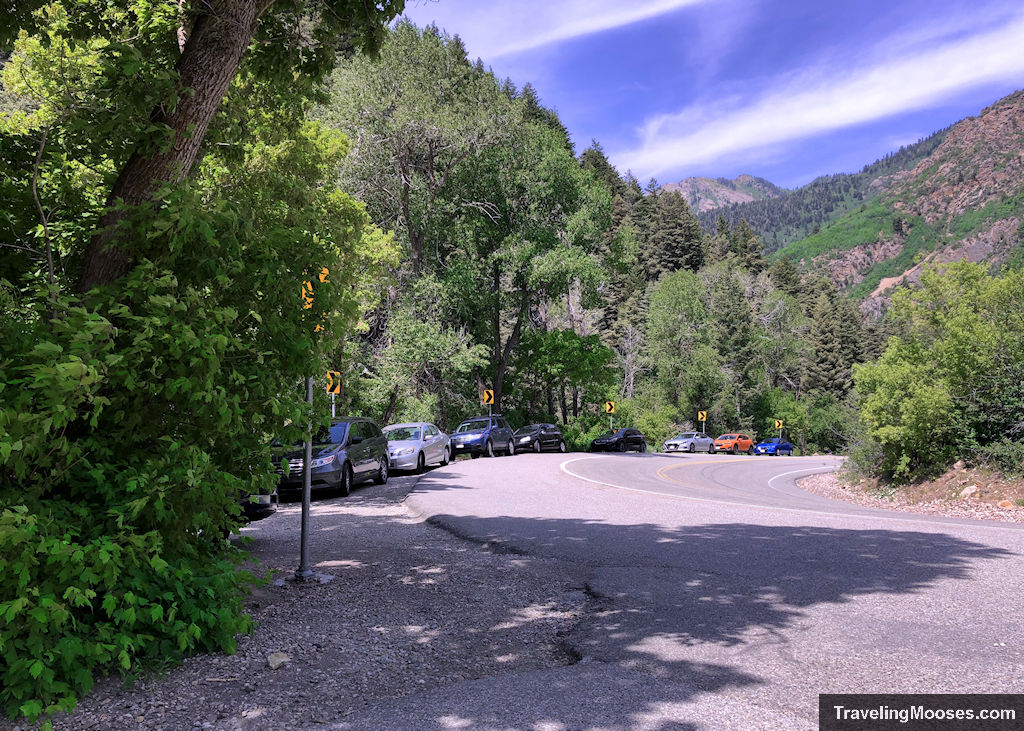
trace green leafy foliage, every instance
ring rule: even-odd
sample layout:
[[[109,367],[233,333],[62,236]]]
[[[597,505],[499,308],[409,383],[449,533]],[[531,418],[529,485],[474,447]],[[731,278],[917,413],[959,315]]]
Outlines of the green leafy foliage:
[[[943,273],[931,270],[922,276],[920,289],[899,291],[894,298],[893,312],[900,330],[878,361],[855,367],[854,374],[862,415],[870,438],[879,445],[881,456],[877,469],[886,476],[900,481],[936,473],[961,455],[968,455],[980,448],[993,450],[993,454],[1013,454],[1013,448],[1006,446],[1024,439],[1024,321],[1020,317],[1024,279],[1019,271],[991,277],[981,265],[958,263]]]
[[[98,673],[135,671],[146,664],[175,662],[188,652],[234,649],[235,635],[251,628],[240,599],[256,577],[241,568],[245,553],[223,539],[240,524],[241,502],[248,494],[271,491],[277,482],[269,446],[272,436],[295,439],[306,416],[298,383],[308,374],[318,374],[379,293],[387,270],[398,262],[392,238],[371,224],[363,206],[334,184],[349,141],[338,132],[304,119],[309,85],[333,63],[340,35],[322,30],[351,25],[352,15],[334,16],[306,36],[302,52],[269,58],[258,48],[238,71],[230,94],[187,181],[158,185],[146,204],[124,210],[118,243],[133,259],[128,275],[80,296],[72,293],[112,183],[128,157],[160,145],[167,131],[149,121],[154,104],[174,104],[179,3],[21,3],[12,17],[23,27],[2,77],[7,104],[0,116],[0,389],[0,707],[12,717],[69,709]],[[299,2],[266,18],[257,35],[304,5]],[[305,281],[313,282],[313,307],[304,310],[299,295]],[[275,83],[283,74],[293,81],[294,63],[310,74],[283,88]],[[185,3],[188,19],[203,9]]]

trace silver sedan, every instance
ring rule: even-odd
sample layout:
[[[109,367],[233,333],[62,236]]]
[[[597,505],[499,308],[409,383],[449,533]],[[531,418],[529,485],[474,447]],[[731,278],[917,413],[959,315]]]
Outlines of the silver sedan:
[[[709,435],[698,432],[686,432],[678,435],[668,440],[664,443],[662,451],[667,452],[673,452],[682,451],[693,453],[698,451],[703,452],[714,453],[714,439]]]
[[[423,471],[427,464],[447,465],[450,459],[449,436],[430,423],[418,422],[416,423],[393,424],[385,427],[384,434],[388,441],[388,450],[391,469],[414,470],[418,473]]]

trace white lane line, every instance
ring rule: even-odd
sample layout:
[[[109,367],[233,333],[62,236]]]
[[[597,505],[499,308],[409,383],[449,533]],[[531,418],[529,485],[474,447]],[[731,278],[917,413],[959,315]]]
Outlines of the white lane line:
[[[566,466],[572,463],[587,460],[603,460],[614,459],[609,457],[581,457],[568,460],[560,464],[560,469],[566,474],[579,480],[617,489],[677,499],[737,507],[742,507],[841,518],[858,518],[864,520],[885,520],[908,523],[940,524],[949,526],[976,527],[998,530],[1020,531],[1024,526],[1016,524],[1001,524],[965,519],[946,518],[917,513],[892,514],[896,512],[877,508],[869,508],[872,512],[845,513],[808,509],[769,506],[681,495],[619,485],[589,478],[571,471]],[[823,465],[817,468],[809,468],[783,473],[772,478],[769,482],[780,477],[799,472],[817,471],[822,472],[835,471],[836,468]]]

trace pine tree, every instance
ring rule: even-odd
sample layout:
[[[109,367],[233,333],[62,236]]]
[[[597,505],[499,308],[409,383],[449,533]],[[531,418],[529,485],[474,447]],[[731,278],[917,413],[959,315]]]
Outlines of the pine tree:
[[[699,222],[692,213],[686,201],[678,192],[660,193],[655,200],[653,220],[645,242],[644,260],[648,281],[654,281],[664,274],[683,268],[697,270],[703,261],[702,238]]]
[[[742,220],[734,227],[730,235],[730,249],[738,258],[742,266],[752,273],[757,274],[765,269],[766,263],[763,254],[763,248],[757,235],[746,220]]]
[[[806,361],[802,382],[803,391],[820,394],[830,393],[840,398],[848,393],[852,385],[850,362],[847,357],[843,340],[842,324],[837,312],[837,308],[828,294],[822,293],[818,297],[811,314],[811,323],[808,338],[814,349],[814,354]]]
[[[778,289],[795,298],[799,298],[803,290],[803,282],[799,270],[789,257],[783,256],[777,260],[771,268],[769,273],[773,283]]]
[[[721,215],[719,215],[714,235],[705,238],[704,249],[704,259],[706,263],[712,263],[724,261],[732,256],[731,245],[730,227],[728,221]]]
[[[606,184],[613,194],[625,197],[627,184],[623,181],[618,172],[607,158],[601,145],[597,140],[592,140],[592,144],[580,156],[579,160],[582,168],[593,172],[597,178]]]

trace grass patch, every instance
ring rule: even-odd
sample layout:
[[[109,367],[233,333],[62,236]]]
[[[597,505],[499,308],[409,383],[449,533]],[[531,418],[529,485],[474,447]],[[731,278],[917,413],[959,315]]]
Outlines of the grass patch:
[[[871,243],[879,239],[879,233],[891,233],[894,214],[892,207],[876,199],[841,217],[827,226],[819,232],[787,246],[782,250],[783,254],[796,260],[810,260],[819,255],[834,251],[848,250],[860,244]]]

